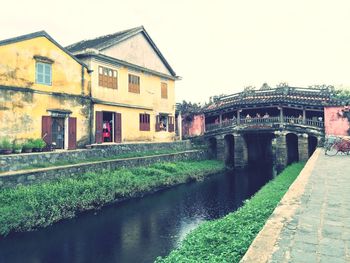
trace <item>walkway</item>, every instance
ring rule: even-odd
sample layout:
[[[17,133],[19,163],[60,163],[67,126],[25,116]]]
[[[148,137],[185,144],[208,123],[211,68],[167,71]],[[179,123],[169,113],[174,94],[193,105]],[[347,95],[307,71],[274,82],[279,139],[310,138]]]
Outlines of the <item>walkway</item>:
[[[339,156],[329,157],[324,155],[322,149],[317,149],[298,178],[293,184],[262,230],[256,238],[241,262],[265,262],[276,263],[284,262],[303,263],[324,262],[331,263],[350,262],[350,156]]]

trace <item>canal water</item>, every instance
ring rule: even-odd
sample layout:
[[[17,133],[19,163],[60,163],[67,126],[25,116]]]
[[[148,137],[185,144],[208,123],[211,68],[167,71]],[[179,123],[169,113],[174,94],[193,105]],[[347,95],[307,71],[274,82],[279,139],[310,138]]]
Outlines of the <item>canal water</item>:
[[[187,233],[198,226],[202,221],[217,219],[235,210],[242,205],[242,201],[248,198],[263,186],[272,176],[272,167],[262,166],[255,166],[239,171],[233,171],[215,175],[203,181],[182,185],[141,198],[131,200],[108,206],[98,211],[84,213],[73,219],[63,221],[50,227],[33,232],[25,233],[16,233],[0,239],[0,263],[10,262],[43,263],[67,262],[71,263],[102,262],[132,263],[153,262],[157,256],[165,256],[180,243]]]

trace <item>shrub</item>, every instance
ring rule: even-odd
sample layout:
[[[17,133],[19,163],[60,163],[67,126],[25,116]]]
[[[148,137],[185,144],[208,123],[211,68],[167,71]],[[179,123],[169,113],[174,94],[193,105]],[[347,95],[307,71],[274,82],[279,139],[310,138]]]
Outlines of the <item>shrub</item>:
[[[46,146],[46,143],[43,139],[39,138],[40,139],[36,139],[32,140],[33,148],[42,149]]]
[[[12,149],[12,145],[9,139],[7,138],[3,138],[0,142],[0,149],[5,150],[10,150]]]
[[[12,146],[13,151],[21,151],[23,146],[20,142],[19,144],[16,140],[14,140]]]
[[[33,149],[34,148],[34,144],[32,139],[29,139],[22,145],[23,149]]]

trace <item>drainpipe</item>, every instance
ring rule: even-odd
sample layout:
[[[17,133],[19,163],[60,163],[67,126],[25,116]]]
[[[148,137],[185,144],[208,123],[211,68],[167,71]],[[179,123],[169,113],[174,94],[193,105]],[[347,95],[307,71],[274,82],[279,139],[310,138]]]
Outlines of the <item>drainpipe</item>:
[[[306,124],[306,111],[307,110],[303,109],[303,124]]]
[[[94,143],[93,132],[94,114],[94,103],[92,97],[92,83],[91,79],[93,70],[91,70],[91,65],[89,62],[89,66],[88,73],[90,77],[90,80],[88,84],[88,94],[90,101],[90,113],[89,130],[89,143],[92,144]]]

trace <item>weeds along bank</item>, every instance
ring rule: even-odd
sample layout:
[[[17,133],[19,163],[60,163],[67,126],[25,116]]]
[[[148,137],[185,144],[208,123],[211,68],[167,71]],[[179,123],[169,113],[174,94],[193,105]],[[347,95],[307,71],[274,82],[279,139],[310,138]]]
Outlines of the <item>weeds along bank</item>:
[[[197,228],[188,234],[186,238],[182,241],[180,248],[173,251],[166,257],[157,259],[155,263],[173,263],[184,262],[188,263],[209,262],[239,262],[256,236],[263,227],[265,223],[279,202],[304,166],[304,163],[296,163],[288,167],[278,176],[273,180],[268,183],[249,200],[245,201],[243,206],[236,211],[220,219],[203,223]]]
[[[113,171],[107,171],[100,173],[90,173],[69,178],[66,178],[51,182],[28,186],[21,186],[16,188],[0,190],[0,235],[6,235],[11,232],[16,231],[28,231],[36,228],[48,226],[62,219],[71,218],[83,211],[99,208],[104,205],[113,202],[127,199],[179,184],[195,180],[200,180],[209,175],[223,170],[225,165],[221,162],[213,160],[208,160],[204,161],[190,161],[171,163],[159,163],[147,167],[127,169],[121,169]]]

